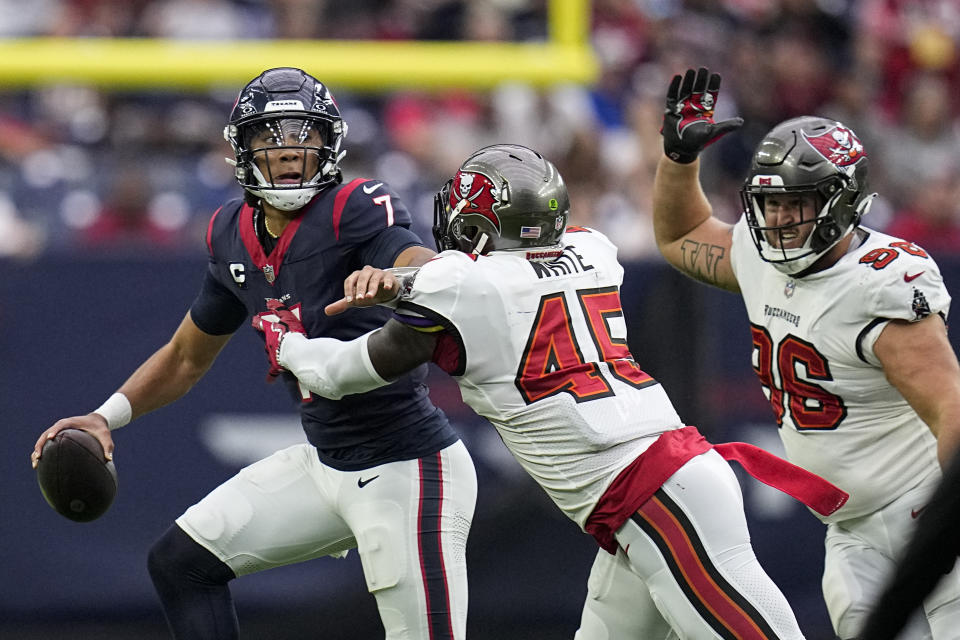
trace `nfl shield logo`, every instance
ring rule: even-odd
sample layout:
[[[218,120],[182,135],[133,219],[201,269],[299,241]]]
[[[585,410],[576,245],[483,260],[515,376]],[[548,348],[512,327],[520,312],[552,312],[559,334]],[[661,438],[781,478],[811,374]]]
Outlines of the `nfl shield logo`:
[[[267,264],[263,268],[263,272],[265,276],[267,282],[271,284],[275,281],[275,274],[274,269],[272,265]]]
[[[791,280],[786,283],[784,290],[784,294],[786,298],[790,298],[794,295],[796,283],[792,280]]]

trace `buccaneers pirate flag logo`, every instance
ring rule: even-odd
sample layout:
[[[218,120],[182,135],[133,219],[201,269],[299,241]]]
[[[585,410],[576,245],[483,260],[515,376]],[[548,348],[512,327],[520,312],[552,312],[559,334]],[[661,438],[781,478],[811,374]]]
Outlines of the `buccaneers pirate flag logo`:
[[[453,210],[460,211],[464,214],[480,214],[489,220],[499,235],[501,231],[501,222],[496,211],[500,204],[502,196],[500,189],[495,183],[486,176],[480,173],[462,171],[457,173],[450,194],[450,205]]]
[[[843,168],[856,164],[862,158],[867,156],[860,141],[852,131],[842,126],[836,126],[818,136],[810,136],[805,131],[801,133],[804,138],[817,152],[834,165]]]

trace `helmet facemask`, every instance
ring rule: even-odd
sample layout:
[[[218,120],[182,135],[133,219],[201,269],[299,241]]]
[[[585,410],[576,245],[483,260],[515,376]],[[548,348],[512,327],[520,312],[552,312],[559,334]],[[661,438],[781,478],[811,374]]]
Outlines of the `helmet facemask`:
[[[796,274],[805,270],[850,232],[859,220],[859,214],[849,209],[851,192],[837,185],[844,181],[839,177],[832,177],[812,188],[808,185],[796,187],[776,187],[752,185],[745,186],[740,194],[753,240],[762,258],[784,273]],[[779,225],[767,219],[773,213],[766,211],[765,206],[770,200],[779,201],[781,205],[789,206],[799,209],[795,221]],[[802,244],[795,246],[795,234],[807,234]],[[844,209],[848,209],[846,213],[837,213]]]
[[[324,187],[337,179],[339,159],[345,154],[339,148],[343,135],[337,135],[335,127],[343,127],[341,122],[334,123],[312,116],[286,116],[254,120],[238,127],[228,126],[226,136],[233,145],[236,155],[236,176],[239,183],[252,194],[277,209],[294,210],[303,207]],[[327,145],[326,140],[335,140],[335,146]],[[231,137],[231,128],[236,128],[236,133]]]

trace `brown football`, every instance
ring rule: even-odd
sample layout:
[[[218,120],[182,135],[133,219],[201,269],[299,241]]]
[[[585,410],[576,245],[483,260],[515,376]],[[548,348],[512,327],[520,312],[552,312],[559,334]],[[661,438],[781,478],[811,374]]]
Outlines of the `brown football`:
[[[36,471],[41,492],[48,503],[60,514],[73,521],[86,522],[99,518],[106,512],[114,500],[117,490],[117,474],[113,461],[105,461],[103,448],[95,437],[86,431],[75,429],[64,429],[44,444]]]

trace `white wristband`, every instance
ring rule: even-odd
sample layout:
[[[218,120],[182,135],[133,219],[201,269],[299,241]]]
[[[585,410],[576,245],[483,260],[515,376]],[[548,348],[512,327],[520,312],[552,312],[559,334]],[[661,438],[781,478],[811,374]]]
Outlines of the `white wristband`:
[[[111,431],[121,428],[130,422],[132,418],[132,407],[127,397],[123,393],[117,392],[112,395],[98,408],[93,411],[101,416],[106,420],[108,427]]]

